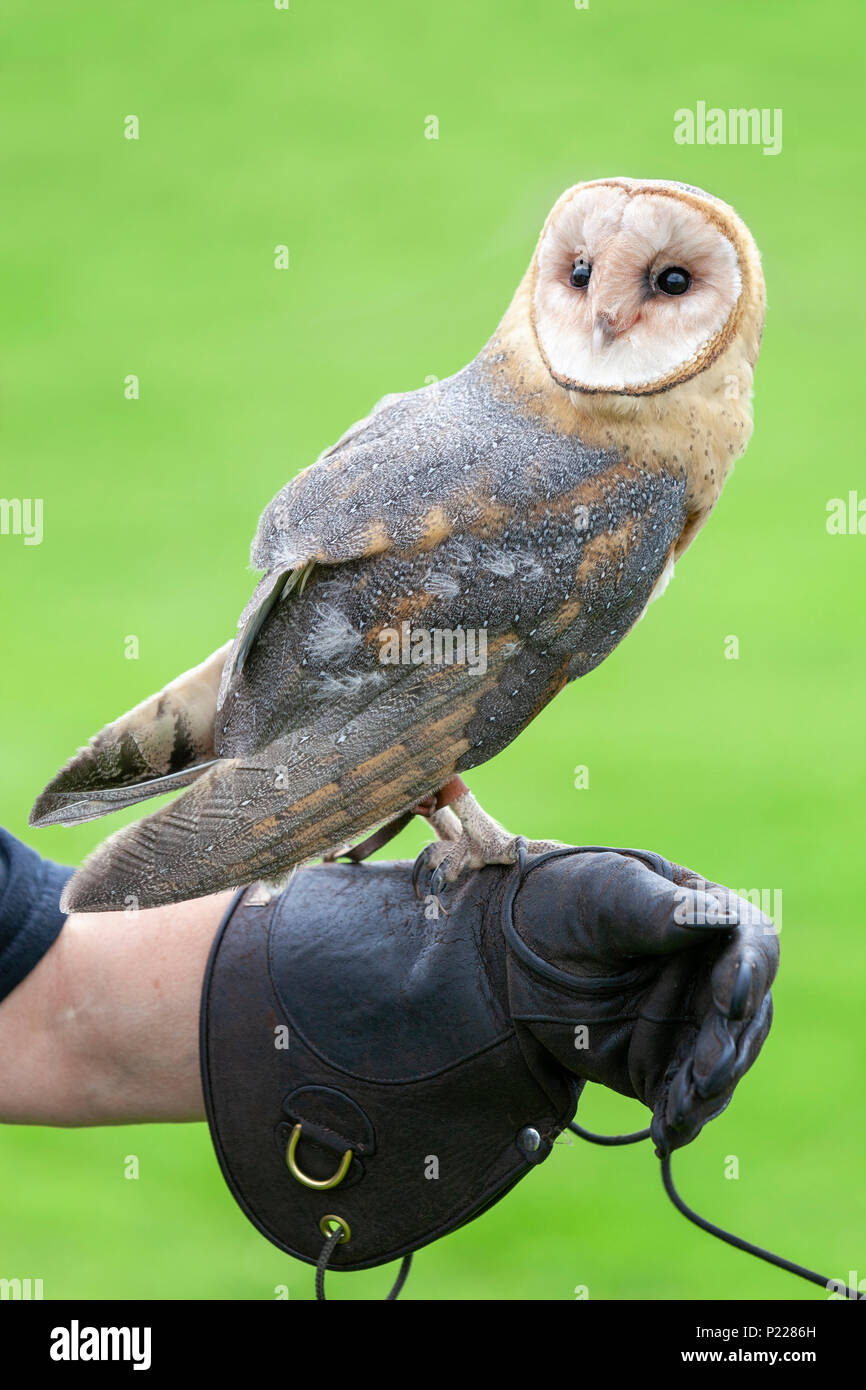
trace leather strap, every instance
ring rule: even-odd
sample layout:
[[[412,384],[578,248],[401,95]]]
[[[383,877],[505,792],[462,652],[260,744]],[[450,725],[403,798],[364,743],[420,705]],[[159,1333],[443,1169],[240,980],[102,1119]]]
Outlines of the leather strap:
[[[443,809],[454,801],[468,789],[462,778],[455,774],[438,792],[426,796],[413,807],[386,823],[364,840],[335,858],[360,863],[388,843],[411,822],[413,816],[418,815],[428,820],[436,812]]]

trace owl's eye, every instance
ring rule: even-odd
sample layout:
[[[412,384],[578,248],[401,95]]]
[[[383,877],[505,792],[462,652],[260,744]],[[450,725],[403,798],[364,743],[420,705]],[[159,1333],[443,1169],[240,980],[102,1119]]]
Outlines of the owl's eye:
[[[671,296],[682,295],[688,290],[692,282],[689,272],[681,267],[673,266],[665,268],[658,276],[656,282],[659,289],[664,293]]]
[[[570,276],[570,282],[573,287],[580,289],[584,289],[588,285],[591,274],[591,266],[585,258],[582,257],[575,260]]]

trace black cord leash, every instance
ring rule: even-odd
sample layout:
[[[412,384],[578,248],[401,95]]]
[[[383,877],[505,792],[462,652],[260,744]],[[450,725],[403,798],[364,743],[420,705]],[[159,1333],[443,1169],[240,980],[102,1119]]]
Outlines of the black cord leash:
[[[651,1132],[649,1128],[623,1135],[605,1135],[597,1134],[583,1128],[575,1122],[569,1122],[568,1129],[586,1141],[603,1146],[620,1146],[635,1143],[650,1137]]]
[[[680,1195],[674,1184],[671,1169],[671,1154],[661,1158],[662,1181],[668,1197],[679,1212],[702,1230],[734,1247],[808,1281],[826,1290],[832,1287],[848,1299],[862,1300],[863,1296],[856,1290],[776,1254],[719,1227],[690,1208]],[[646,1129],[623,1135],[604,1135],[590,1131],[574,1122],[569,1122],[568,1129],[586,1141],[602,1146],[623,1146],[643,1141],[650,1137],[650,1130]],[[315,1289],[317,1301],[326,1301],[325,1286],[325,1275],[332,1253],[343,1237],[342,1231],[338,1228],[327,1237],[316,1265]],[[409,1275],[413,1256],[409,1254],[403,1258],[397,1278],[385,1301],[393,1301],[397,1299]]]
[[[840,1280],[832,1280],[795,1262],[790,1261],[719,1227],[705,1219],[688,1206],[678,1192],[673,1182],[671,1171],[671,1157],[669,1153],[661,1159],[662,1178],[666,1192],[675,1207],[689,1220],[706,1232],[737,1248],[813,1283],[827,1290],[832,1285],[838,1294],[844,1292],[847,1299],[860,1299],[864,1296],[844,1285]]]
[[[338,1226],[326,1239],[316,1265],[315,1288],[317,1301],[327,1301],[325,1290],[325,1273],[334,1250],[345,1238],[343,1230]],[[412,1261],[412,1253],[403,1257],[397,1278],[384,1301],[396,1301],[408,1277]]]
[[[850,1299],[862,1299],[863,1295],[843,1284],[841,1280],[832,1280],[795,1262],[791,1261],[725,1230],[704,1218],[687,1205],[674,1185],[671,1169],[671,1154],[661,1157],[661,1174],[666,1193],[677,1210],[699,1228],[734,1247],[809,1281],[827,1290],[832,1286],[839,1293]],[[571,1131],[587,1141],[604,1146],[620,1146],[638,1142],[650,1137],[650,1130],[646,1129],[629,1134],[608,1136],[594,1133],[572,1122],[567,1126]]]

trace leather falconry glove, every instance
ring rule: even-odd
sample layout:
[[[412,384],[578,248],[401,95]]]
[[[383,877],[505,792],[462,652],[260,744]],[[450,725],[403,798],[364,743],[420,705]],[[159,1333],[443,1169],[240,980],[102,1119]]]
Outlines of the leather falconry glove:
[[[281,1249],[324,1270],[370,1268],[414,1251],[481,1214],[550,1153],[553,1141],[571,1122],[584,1081],[596,1081],[642,1101],[653,1111],[652,1134],[660,1154],[687,1143],[723,1108],[760,1049],[771,1023],[770,988],[778,963],[778,939],[771,921],[728,890],[650,852],[601,848],[559,849],[529,860],[522,845],[517,866],[483,868],[449,892],[447,914],[432,894],[416,896],[408,863],[327,864],[302,869],[282,895],[262,904],[250,890],[237,896],[213,945],[202,1002],[202,1066],[209,1125],[226,1181],[246,1214]]]
[[[652,1137],[659,1156],[692,1141],[706,1123],[726,1107],[739,1080],[754,1061],[768,1033],[772,1018],[771,986],[779,963],[778,933],[770,918],[728,889],[648,851],[588,850],[557,852],[529,862],[505,923],[511,955],[511,1015],[574,1074],[639,1100],[652,1109]],[[541,1018],[542,992],[551,1006]],[[563,992],[570,1001],[563,1017]]]

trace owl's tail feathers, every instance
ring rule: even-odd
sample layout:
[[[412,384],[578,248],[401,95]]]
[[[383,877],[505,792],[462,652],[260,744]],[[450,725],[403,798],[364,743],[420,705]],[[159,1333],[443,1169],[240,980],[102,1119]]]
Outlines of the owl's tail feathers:
[[[228,643],[206,660],[103,729],[60,770],[33,804],[29,819],[30,825],[77,824],[190,784],[215,764],[214,727],[219,680],[232,644]]]
[[[323,729],[316,723],[287,732],[260,750],[217,761],[175,800],[112,836],[85,861],[67,885],[61,905],[65,911],[104,911],[162,905],[278,877],[296,865],[356,839],[412,807],[446,782],[469,747],[466,727],[486,689],[499,678],[499,668],[492,663],[480,678],[463,664],[421,670],[406,689],[398,682],[341,726]]]
[[[438,760],[408,759],[406,747],[396,746],[379,755],[346,763],[334,748],[301,761],[287,737],[250,756],[219,760],[177,799],[142,820],[117,832],[91,854],[67,885],[61,904],[64,911],[104,911],[154,907],[278,877],[294,866],[362,836],[372,827],[409,808],[443,780]]]

